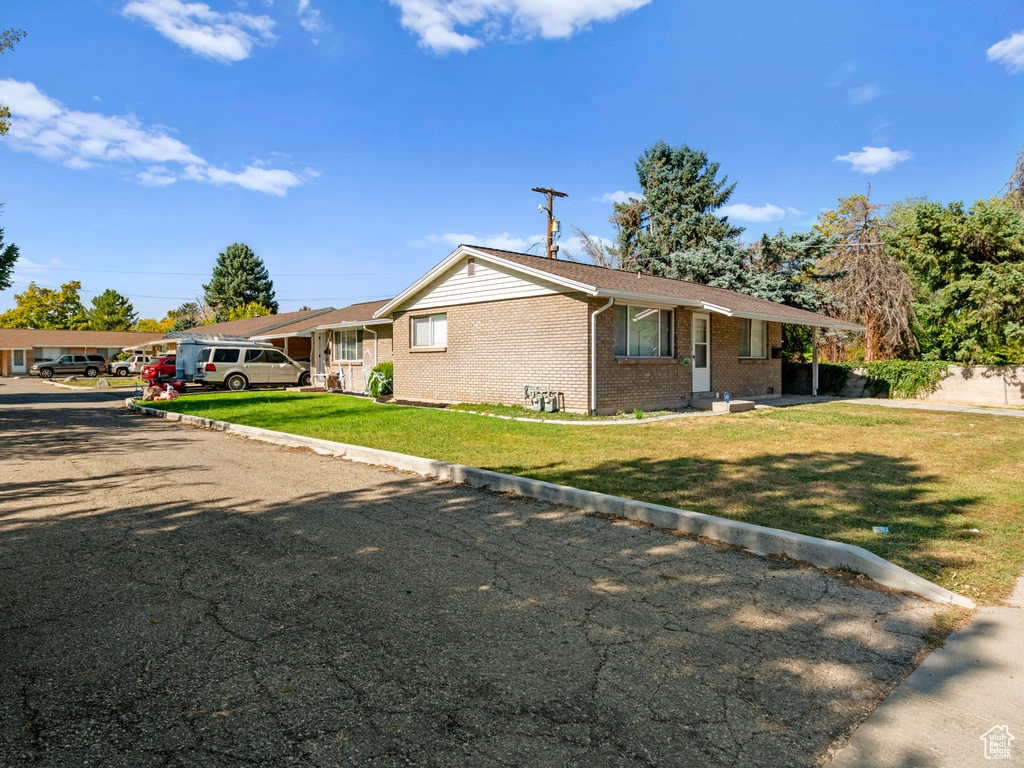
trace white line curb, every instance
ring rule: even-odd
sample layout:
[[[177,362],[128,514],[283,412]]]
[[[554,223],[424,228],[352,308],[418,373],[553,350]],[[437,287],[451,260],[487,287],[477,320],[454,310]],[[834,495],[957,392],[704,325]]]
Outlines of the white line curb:
[[[605,513],[731,544],[760,555],[777,554],[825,568],[846,568],[860,573],[885,586],[919,595],[931,601],[975,608],[974,601],[939,586],[857,546],[694,512],[481,469],[376,449],[313,438],[139,406],[130,398],[125,401],[128,409],[169,420],[244,436],[279,445],[310,448],[318,453],[367,464],[381,465],[442,480],[511,493],[589,511]]]

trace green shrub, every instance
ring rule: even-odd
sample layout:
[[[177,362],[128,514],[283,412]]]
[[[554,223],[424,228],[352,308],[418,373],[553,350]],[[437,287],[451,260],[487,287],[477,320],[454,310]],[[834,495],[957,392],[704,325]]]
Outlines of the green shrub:
[[[369,379],[369,389],[372,396],[377,397],[389,395],[393,393],[393,363],[389,361],[378,363],[372,370]]]
[[[875,361],[863,364],[872,394],[877,395],[887,394],[892,397],[911,399],[921,397],[935,391],[939,383],[947,375],[948,367],[947,362],[919,360],[914,361],[893,360],[889,361]]]

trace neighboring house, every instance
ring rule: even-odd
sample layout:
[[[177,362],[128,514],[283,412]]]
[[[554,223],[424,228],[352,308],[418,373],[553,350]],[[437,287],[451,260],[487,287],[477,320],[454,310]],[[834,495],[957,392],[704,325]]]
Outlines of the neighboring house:
[[[393,320],[394,397],[403,400],[523,404],[524,386],[537,385],[560,392],[560,406],[569,411],[608,414],[624,410],[677,408],[696,398],[776,396],[781,394],[782,324],[855,330],[862,328],[832,318],[723,289],[671,279],[463,244],[423,277],[374,313],[374,318]]]
[[[374,318],[374,313],[392,300],[386,299],[356,304],[295,322],[266,333],[251,335],[251,339],[257,341],[274,341],[280,339],[287,343],[305,337],[310,350],[311,368],[315,381],[351,391],[364,391],[370,371],[377,363],[392,360],[391,318]]]
[[[162,338],[162,333],[149,333],[106,331],[23,329],[0,329],[0,376],[25,375],[34,363],[55,360],[65,354],[101,354],[108,362],[119,354],[125,346],[150,345]]]
[[[292,358],[310,357],[310,345],[309,338],[289,338],[276,333],[275,329],[332,312],[334,307],[327,307],[313,310],[305,310],[199,326],[189,329],[170,333],[159,338],[158,348],[159,353],[174,352],[178,340],[184,338],[206,338],[225,340],[250,340],[258,334],[262,334],[261,339],[268,341]],[[132,351],[151,352],[149,348],[139,347]]]

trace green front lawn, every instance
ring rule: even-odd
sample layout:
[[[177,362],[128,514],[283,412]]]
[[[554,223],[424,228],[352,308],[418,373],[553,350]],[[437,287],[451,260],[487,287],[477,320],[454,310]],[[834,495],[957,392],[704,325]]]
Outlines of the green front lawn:
[[[686,418],[629,426],[581,426],[517,422],[446,410],[402,408],[339,395],[245,392],[151,404],[166,410],[469,465],[857,544],[948,588],[987,603],[1007,595],[1014,578],[1024,572],[1024,421],[1009,417],[903,410],[844,403],[818,404],[710,418]],[[889,535],[873,534],[871,527],[889,526]]]

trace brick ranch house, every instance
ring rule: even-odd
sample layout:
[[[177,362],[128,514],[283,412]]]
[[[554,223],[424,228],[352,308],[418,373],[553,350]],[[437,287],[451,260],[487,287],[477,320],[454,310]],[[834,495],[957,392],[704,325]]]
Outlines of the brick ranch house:
[[[391,322],[394,392],[398,400],[524,404],[524,386],[537,385],[560,392],[560,407],[569,411],[608,414],[623,410],[677,408],[696,398],[779,396],[782,391],[780,356],[783,324],[854,330],[863,329],[825,316],[727,290],[687,282],[477,246],[462,245],[420,279],[373,313],[373,319]]]
[[[109,362],[120,353],[124,347],[152,345],[162,339],[163,333],[75,330],[60,330],[15,328],[11,329],[0,329],[0,377],[26,375],[34,363],[55,360],[66,354],[100,354]]]
[[[380,362],[392,360],[392,320],[388,318],[375,318],[374,313],[392,300],[386,299],[355,304],[278,327],[272,331],[250,336],[253,341],[287,342],[299,338],[306,339],[315,383],[330,388],[341,388],[351,391],[364,391],[370,371]]]
[[[190,338],[195,339],[208,338],[212,340],[250,340],[259,336],[259,340],[268,341],[291,358],[310,357],[310,339],[308,334],[277,334],[276,329],[291,325],[297,322],[309,320],[333,311],[334,307],[327,307],[237,320],[198,326],[182,331],[171,332],[158,340],[162,352],[174,353],[178,340]],[[141,348],[137,351],[150,351]]]

